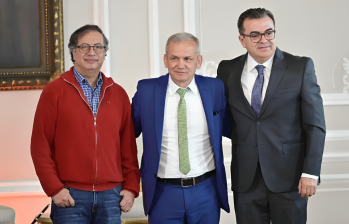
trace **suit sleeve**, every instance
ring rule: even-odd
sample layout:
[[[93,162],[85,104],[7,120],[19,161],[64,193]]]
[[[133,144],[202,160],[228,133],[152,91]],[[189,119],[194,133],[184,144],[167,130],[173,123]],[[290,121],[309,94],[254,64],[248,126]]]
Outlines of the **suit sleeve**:
[[[139,189],[140,179],[140,173],[138,165],[137,153],[137,149],[131,114],[131,107],[128,96],[127,96],[126,92],[122,92],[124,93],[123,101],[124,107],[123,120],[123,124],[120,131],[121,157],[123,180],[124,178],[123,188],[130,191],[138,198],[140,187]]]
[[[57,98],[53,91],[48,84],[44,89],[40,97],[35,114],[33,127],[31,141],[31,154],[35,169],[38,177],[45,192],[49,197],[53,197],[63,189],[64,185],[59,179],[56,171],[56,167],[55,163],[52,158],[52,150],[54,146],[54,139],[57,117]]]
[[[303,128],[306,133],[306,139],[307,145],[305,158],[303,166],[303,173],[309,174],[311,175],[320,176],[321,165],[324,147],[326,131],[324,113],[323,103],[322,98],[320,94],[320,88],[317,82],[314,67],[313,61],[309,58],[308,58],[305,66],[301,94],[301,105],[303,121]]]
[[[137,91],[132,99],[132,117],[134,129],[136,139],[137,138],[139,137],[142,131],[141,121],[140,110],[140,93],[139,88],[140,84],[138,83],[137,87]]]
[[[222,61],[219,65],[217,71],[217,78],[222,80],[224,84],[224,88],[225,92],[224,91],[225,108],[223,122],[223,136],[229,138],[230,140],[231,136],[231,123],[229,105],[228,98],[229,96],[227,86],[227,81],[224,77],[228,76],[227,75],[226,73],[227,73],[224,68],[227,68],[226,64],[225,66],[224,63],[226,61]]]

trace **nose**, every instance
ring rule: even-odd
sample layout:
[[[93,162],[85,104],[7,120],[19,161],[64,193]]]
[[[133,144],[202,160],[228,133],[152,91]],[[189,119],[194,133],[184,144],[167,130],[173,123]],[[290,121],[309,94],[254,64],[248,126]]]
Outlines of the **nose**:
[[[267,41],[265,37],[265,33],[263,36],[262,34],[261,40],[258,42],[262,43],[266,43]]]
[[[87,54],[91,54],[94,55],[95,53],[93,47],[94,46],[90,46],[89,51],[88,50]]]
[[[178,64],[178,68],[185,68],[184,64],[185,64],[183,59],[179,60]]]

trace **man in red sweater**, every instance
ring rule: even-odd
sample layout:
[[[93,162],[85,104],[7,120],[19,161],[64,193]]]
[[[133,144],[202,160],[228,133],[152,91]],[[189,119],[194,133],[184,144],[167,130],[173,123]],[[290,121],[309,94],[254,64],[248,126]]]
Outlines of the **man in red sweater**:
[[[74,32],[70,38],[69,48],[74,66],[54,81],[49,83],[44,89],[39,100],[34,121],[31,144],[31,153],[36,171],[42,186],[47,195],[52,198],[51,218],[55,224],[84,223],[121,223],[120,216],[120,208],[125,212],[130,211],[135,197],[139,195],[139,186],[140,176],[137,158],[137,151],[133,126],[131,116],[131,109],[129,99],[125,91],[110,78],[106,77],[100,70],[105,58],[108,47],[108,41],[99,27],[94,25],[85,25]]]

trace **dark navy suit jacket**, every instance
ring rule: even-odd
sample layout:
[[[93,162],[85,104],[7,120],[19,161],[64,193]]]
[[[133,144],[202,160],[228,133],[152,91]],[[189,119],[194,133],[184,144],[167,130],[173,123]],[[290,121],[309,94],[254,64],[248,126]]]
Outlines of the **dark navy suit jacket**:
[[[228,102],[227,106],[230,116],[224,128],[224,136],[231,138],[232,146],[231,179],[232,178],[232,191],[243,192],[248,190],[252,183],[258,162],[260,163],[262,174],[268,188],[274,192],[282,192],[297,191],[300,178],[302,173],[319,176],[321,165],[326,131],[325,124],[323,104],[316,78],[313,61],[309,58],[294,56],[282,51],[277,48],[274,57],[269,83],[259,117],[256,116],[244,94],[241,83],[241,75],[247,58],[246,54],[231,60],[222,61],[218,67],[217,78],[223,80]]]
[[[132,116],[136,138],[143,132],[143,154],[141,162],[141,172],[143,195],[143,201],[145,213],[147,215],[152,204],[159,165],[160,158],[164,117],[165,101],[167,89],[169,74],[156,78],[142,80],[138,82],[137,91],[132,100]],[[211,142],[213,149],[216,168],[216,179],[220,205],[223,209],[229,212],[230,210],[228,202],[226,176],[224,165],[224,159],[222,151],[222,128],[226,101],[224,91],[224,86],[221,80],[213,78],[195,75],[195,80],[199,90],[205,113]]]

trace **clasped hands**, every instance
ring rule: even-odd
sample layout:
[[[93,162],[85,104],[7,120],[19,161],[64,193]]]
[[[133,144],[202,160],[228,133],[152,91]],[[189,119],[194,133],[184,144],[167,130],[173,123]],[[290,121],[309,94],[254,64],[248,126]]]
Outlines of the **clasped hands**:
[[[66,207],[75,206],[75,202],[73,198],[71,196],[68,189],[64,188],[59,192],[59,193],[52,197],[53,202],[58,206],[61,207]],[[120,203],[121,210],[124,212],[129,212],[131,209],[133,205],[134,201],[134,194],[127,190],[121,190],[120,193],[121,196],[123,196],[123,198]]]

